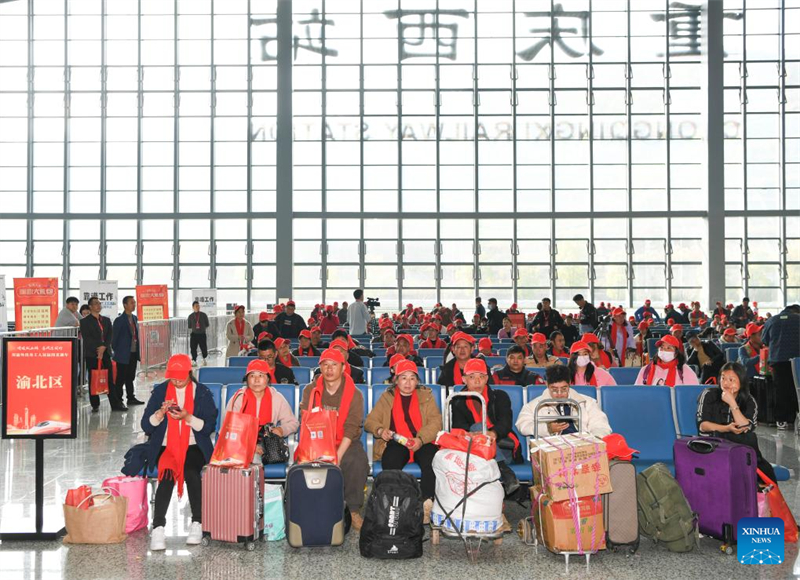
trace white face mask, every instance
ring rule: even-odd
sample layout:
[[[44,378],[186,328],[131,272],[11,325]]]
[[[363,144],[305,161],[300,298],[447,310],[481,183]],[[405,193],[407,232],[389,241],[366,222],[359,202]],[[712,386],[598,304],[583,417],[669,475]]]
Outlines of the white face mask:
[[[581,355],[576,358],[576,362],[579,367],[586,367],[591,361],[591,357],[588,355]]]
[[[663,362],[668,363],[674,360],[676,353],[673,351],[659,350],[659,357]]]

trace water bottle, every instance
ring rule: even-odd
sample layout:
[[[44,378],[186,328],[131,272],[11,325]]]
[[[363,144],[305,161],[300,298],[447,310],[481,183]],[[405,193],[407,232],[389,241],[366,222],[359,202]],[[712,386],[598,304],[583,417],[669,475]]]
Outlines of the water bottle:
[[[414,445],[412,440],[396,432],[392,435],[392,439],[399,444],[410,448]]]

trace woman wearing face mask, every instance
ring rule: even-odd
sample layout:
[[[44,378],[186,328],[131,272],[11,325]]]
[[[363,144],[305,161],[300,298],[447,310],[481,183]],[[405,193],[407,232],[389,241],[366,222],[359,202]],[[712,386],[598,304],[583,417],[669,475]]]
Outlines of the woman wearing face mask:
[[[571,385],[588,385],[597,387],[610,386],[615,386],[616,382],[612,376],[604,369],[595,365],[591,360],[590,347],[587,343],[580,341],[573,344],[570,349],[570,356],[568,367],[570,371]]]
[[[635,384],[640,385],[665,385],[669,386],[699,384],[698,378],[694,372],[686,363],[686,356],[680,349],[680,340],[671,335],[666,335],[657,342],[658,351],[654,361],[643,367],[637,377]]]
[[[183,495],[184,481],[188,490],[192,521],[186,543],[190,545],[200,544],[202,540],[202,503],[201,470],[209,461],[213,452],[211,437],[215,430],[218,411],[211,392],[206,386],[196,381],[191,372],[192,362],[187,354],[176,354],[168,360],[165,376],[166,381],[154,387],[141,421],[141,427],[149,439],[148,465],[158,465],[159,483],[156,491],[150,547],[153,551],[166,549],[165,527],[167,512],[176,484],[179,498]]]
[[[775,474],[771,464],[764,459],[760,452],[756,433],[758,408],[756,402],[749,392],[747,374],[744,366],[736,362],[723,365],[720,372],[719,385],[704,390],[698,401],[697,422],[700,435],[718,437],[737,443],[749,446],[756,451],[758,468],[774,482]]]

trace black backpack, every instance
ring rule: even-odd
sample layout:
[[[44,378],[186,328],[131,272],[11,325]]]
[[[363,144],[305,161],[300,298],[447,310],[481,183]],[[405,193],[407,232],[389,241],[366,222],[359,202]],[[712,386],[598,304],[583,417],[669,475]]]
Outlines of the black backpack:
[[[423,507],[420,489],[415,477],[400,470],[384,470],[374,480],[372,490],[368,499],[359,541],[360,552],[363,557],[385,559],[405,559],[422,557],[422,545],[424,533],[423,520]]]

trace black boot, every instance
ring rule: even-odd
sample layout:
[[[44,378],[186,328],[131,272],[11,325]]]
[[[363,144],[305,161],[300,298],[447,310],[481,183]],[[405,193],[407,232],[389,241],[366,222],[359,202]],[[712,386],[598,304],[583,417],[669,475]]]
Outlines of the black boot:
[[[515,493],[520,488],[520,484],[513,470],[503,461],[497,461],[501,476],[501,483],[504,490],[505,496],[509,496]]]

